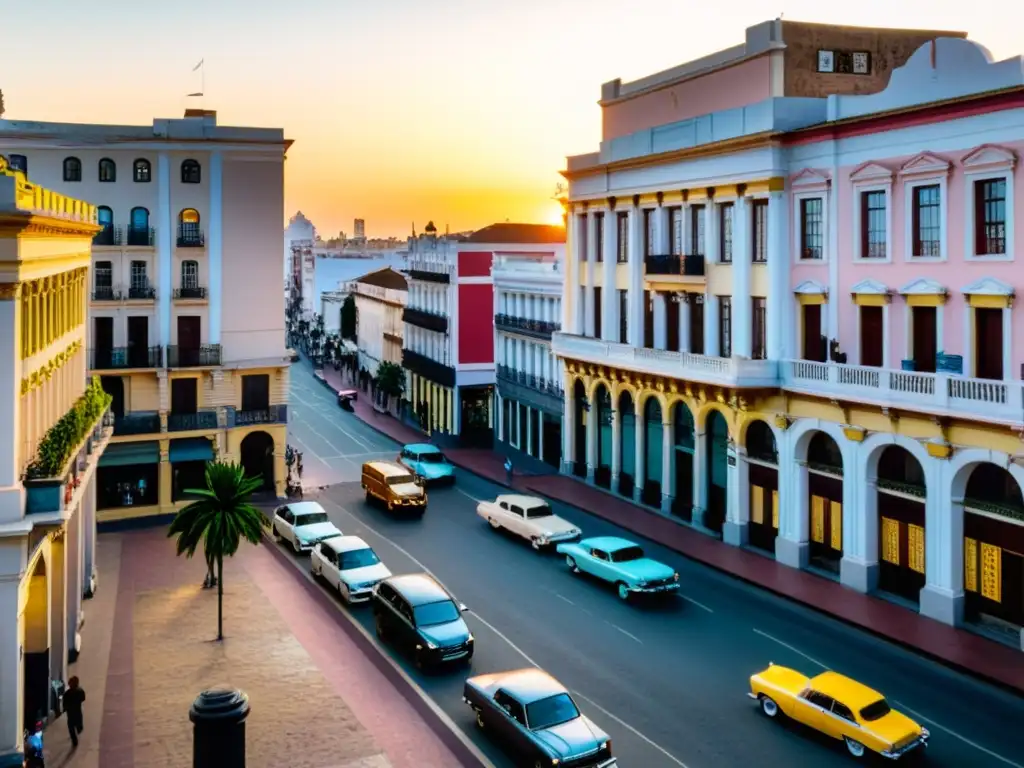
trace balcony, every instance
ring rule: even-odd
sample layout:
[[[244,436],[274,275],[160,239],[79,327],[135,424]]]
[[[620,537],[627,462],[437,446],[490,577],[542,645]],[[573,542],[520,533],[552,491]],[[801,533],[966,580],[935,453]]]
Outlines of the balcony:
[[[204,233],[199,229],[192,227],[179,227],[177,235],[177,247],[186,248],[200,248],[205,246],[205,240]]]
[[[155,230],[150,227],[136,227],[130,226],[127,230],[126,245],[136,247],[151,247],[155,245]]]
[[[90,370],[96,371],[132,369],[152,369],[161,368],[163,363],[162,346],[149,347],[142,345],[131,345],[127,347],[97,348],[89,350],[89,358]]]
[[[402,354],[402,361],[403,367],[416,374],[446,388],[454,388],[456,379],[456,373],[454,368],[438,362],[424,355],[404,348]]]
[[[169,413],[167,418],[168,432],[175,432],[217,429],[217,412],[212,410],[206,410],[193,413]]]
[[[448,318],[443,315],[429,312],[419,309],[406,307],[403,311],[403,322],[428,330],[435,331],[441,333],[447,333],[448,329]]]
[[[637,347],[565,333],[555,333],[552,338],[552,350],[560,357],[648,374],[713,385],[735,387],[778,387],[780,382],[777,361],[718,357]]]
[[[682,284],[703,284],[706,275],[705,258],[702,254],[690,254],[686,255],[671,254],[667,255],[652,255],[645,257],[645,276],[649,281],[658,282],[668,282]]]
[[[115,417],[114,424],[114,436],[130,436],[161,433],[160,415],[156,413],[131,413]]]
[[[442,262],[435,262],[420,260],[409,260],[407,272],[411,279],[439,283],[447,284],[451,282],[451,276],[453,269],[449,264]]]
[[[504,397],[526,404],[555,416],[562,417],[564,393],[558,382],[550,381],[538,376],[521,371],[506,365],[497,365],[496,376],[499,393]]]
[[[267,424],[287,424],[287,405],[271,405],[263,409],[236,410],[228,409],[227,427],[240,427]]]
[[[105,285],[98,285],[93,287],[92,300],[98,302],[108,301],[119,302],[123,300],[123,291],[119,286]]]
[[[560,323],[548,321],[533,320],[504,314],[496,314],[494,320],[496,329],[503,331],[516,333],[546,340],[550,340],[552,334],[559,331],[561,327]]]
[[[197,347],[184,347],[177,345],[172,345],[167,347],[167,364],[169,368],[216,366],[221,365],[221,345],[204,345]]]
[[[93,245],[98,246],[117,246],[122,245],[124,238],[123,230],[119,227],[109,225],[104,226],[102,230],[94,235],[93,241]]]
[[[782,362],[782,384],[787,390],[846,401],[879,404],[942,416],[959,417],[1019,425],[1024,419],[1024,382],[980,379],[942,373],[926,373],[852,365],[795,360]]]
[[[156,291],[155,287],[147,283],[145,284],[138,284],[130,286],[128,292],[127,299],[133,301],[155,301],[156,297]]]
[[[173,290],[173,296],[174,300],[206,300],[208,296],[207,288],[203,287],[192,286],[190,287],[183,287]]]

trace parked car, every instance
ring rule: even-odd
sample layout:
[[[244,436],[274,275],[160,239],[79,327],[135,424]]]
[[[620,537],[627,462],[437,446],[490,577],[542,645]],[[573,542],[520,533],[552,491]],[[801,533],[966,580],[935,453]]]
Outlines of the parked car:
[[[324,540],[315,545],[310,555],[312,575],[321,577],[338,590],[343,600],[349,604],[368,601],[372,594],[373,587],[382,580],[391,576],[391,572],[381,561],[373,549],[362,538],[355,536],[340,536]]]
[[[454,484],[455,480],[454,467],[437,447],[429,444],[411,444],[403,447],[398,458],[399,462],[429,484]]]
[[[310,552],[316,544],[326,539],[342,535],[341,531],[329,521],[327,514],[319,503],[311,501],[301,501],[279,507],[275,510],[271,528],[274,541],[288,541],[297,554]]]
[[[353,389],[339,391],[337,394],[337,401],[342,410],[351,411],[353,410],[353,405],[358,399],[358,390]]]
[[[404,466],[395,462],[385,461],[371,461],[363,464],[361,475],[361,483],[367,502],[376,499],[386,505],[388,511],[403,510],[422,516],[426,510],[428,499],[423,483]]]
[[[557,545],[557,552],[566,556],[567,565],[573,573],[585,573],[615,585],[620,598],[625,601],[635,594],[654,594],[674,591],[679,589],[679,574],[670,567],[645,556],[643,549],[632,541],[616,537],[598,537],[581,540],[577,543],[566,543]]]
[[[836,672],[826,671],[812,678],[785,667],[769,664],[769,668],[750,677],[750,698],[757,700],[763,713],[770,718],[786,717],[844,742],[850,755],[860,759],[870,751],[888,759],[897,759],[926,746],[930,735],[928,730],[904,715],[892,710],[882,694]]]
[[[535,550],[539,550],[554,543],[578,539],[582,534],[581,530],[571,523],[555,515],[547,502],[539,498],[522,495],[507,494],[498,496],[494,501],[481,501],[477,508],[477,514],[488,522],[491,527],[496,530],[503,529],[530,541]]]
[[[469,663],[474,653],[474,638],[461,615],[467,608],[452,597],[443,586],[427,574],[411,574],[390,577],[378,583],[373,589],[372,601],[377,637],[384,642],[389,642],[412,654],[418,668],[426,668],[457,661]]]
[[[509,746],[524,765],[545,766],[569,765],[590,768],[609,768],[618,764],[613,756],[609,737],[580,711],[565,686],[537,667],[514,671],[476,676],[465,681],[463,700],[474,710],[478,727]]]

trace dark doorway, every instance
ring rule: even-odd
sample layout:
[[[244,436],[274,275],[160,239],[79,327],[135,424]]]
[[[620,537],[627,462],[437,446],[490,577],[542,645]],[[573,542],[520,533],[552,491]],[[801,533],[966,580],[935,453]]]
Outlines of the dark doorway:
[[[878,367],[883,367],[884,332],[883,315],[883,308],[874,306],[860,306],[860,365]]]
[[[543,460],[556,469],[560,467],[562,456],[562,418],[545,413],[542,417],[543,445]]]
[[[704,306],[704,296],[700,294],[689,294],[689,303],[690,321],[689,332],[690,336],[689,341],[689,351],[695,354],[704,354],[704,321],[705,317]]]
[[[644,337],[643,346],[647,348],[654,348],[654,325],[653,300],[651,292],[645,290],[643,296],[644,320]]]
[[[877,473],[877,504],[879,519],[879,589],[918,602],[920,590],[925,586],[925,501],[926,491],[924,473],[917,459],[901,446],[891,445],[884,449],[879,459]]]
[[[693,418],[689,409],[682,401],[674,405],[673,424],[674,465],[675,473],[675,490],[672,506],[672,514],[687,522],[692,522],[693,492],[693,463],[695,448],[695,432]]]
[[[1003,365],[1004,342],[1003,337],[1003,310],[992,308],[975,308],[974,312],[975,328],[975,347],[977,358],[975,377],[984,379],[1002,380],[1004,376]]]
[[[843,513],[843,461],[841,451],[832,437],[823,432],[816,432],[809,442],[807,450],[808,480],[808,507],[810,535],[809,552],[811,565],[832,574],[838,574],[843,551],[842,525]]]
[[[803,359],[810,361],[825,362],[825,345],[822,335],[822,319],[821,314],[822,304],[803,304],[802,308],[803,346]]]
[[[748,426],[746,442],[750,494],[749,545],[773,554],[779,526],[778,490],[778,452],[774,434],[765,421],[755,420]]]
[[[681,294],[668,294],[666,298],[666,348],[670,351],[679,351],[679,319]]]
[[[459,388],[458,394],[460,413],[460,429],[459,440],[462,447],[481,448],[491,448],[493,444],[493,431],[490,425],[490,409],[493,396],[492,387]],[[521,436],[521,440],[525,440],[525,431]]]
[[[101,379],[101,385],[104,391],[112,397],[111,410],[117,417],[123,417],[125,412],[124,386],[122,377],[112,376],[103,376]]]
[[[176,378],[171,380],[171,412],[175,414],[193,414],[198,412],[197,379],[190,377],[186,378]]]
[[[912,358],[914,362],[914,370],[918,372],[936,372],[936,355],[937,351],[936,342],[937,316],[935,307],[912,307]]]
[[[129,316],[127,320],[128,342],[128,353],[129,367],[136,368],[150,367],[148,352],[149,346],[149,318],[145,316]]]
[[[269,374],[264,374],[242,375],[242,411],[251,411],[268,410],[270,397],[269,388]]]
[[[109,317],[94,317],[93,340],[93,367],[98,370],[113,368],[113,341],[114,337],[113,318]]]
[[[263,482],[262,490],[274,490],[274,444],[273,439],[267,432],[257,431],[249,434],[242,440],[240,448],[240,457],[241,463],[247,475],[251,477],[261,476]]]
[[[574,454],[572,458],[573,464],[572,471],[575,476],[585,478],[587,474],[586,459],[586,449],[587,411],[590,407],[586,400],[586,390],[581,380],[577,379],[573,384],[574,424]]]
[[[706,426],[707,454],[708,458],[706,479],[707,503],[703,523],[707,529],[721,534],[727,510],[728,462],[728,426],[723,416],[716,410],[709,413]]]

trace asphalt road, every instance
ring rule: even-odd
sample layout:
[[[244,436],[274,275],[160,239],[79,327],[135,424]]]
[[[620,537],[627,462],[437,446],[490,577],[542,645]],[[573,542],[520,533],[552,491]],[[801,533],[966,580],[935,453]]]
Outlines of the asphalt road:
[[[477,500],[497,496],[501,488],[469,473],[459,472],[456,488],[431,491],[428,511],[422,520],[403,520],[365,503],[358,481],[360,463],[374,456],[395,458],[398,445],[340,409],[305,366],[295,365],[292,374],[290,442],[304,452],[307,484],[332,485],[317,497],[342,532],[365,537],[394,573],[430,571],[470,608],[467,620],[478,642],[471,674],[539,665],[572,689],[582,710],[610,735],[622,768],[724,768],[728,766],[845,766],[851,761],[840,743],[765,719],[747,696],[749,675],[773,661],[813,675],[825,668],[835,669],[883,692],[893,706],[926,725],[932,733],[926,764],[954,768],[983,766],[1024,768],[1024,700],[694,562],[654,544],[641,541],[649,554],[679,570],[683,587],[677,599],[623,605],[604,585],[570,574],[559,556],[534,553],[529,545],[490,530],[475,514]],[[499,749],[476,730],[470,710],[461,700],[464,672],[421,674],[404,658],[403,667],[497,766],[511,765]],[[585,535],[632,535],[580,510],[554,504],[556,512],[581,527]],[[372,634],[371,612],[358,606],[353,613]],[[308,569],[306,558],[296,558],[296,567]]]

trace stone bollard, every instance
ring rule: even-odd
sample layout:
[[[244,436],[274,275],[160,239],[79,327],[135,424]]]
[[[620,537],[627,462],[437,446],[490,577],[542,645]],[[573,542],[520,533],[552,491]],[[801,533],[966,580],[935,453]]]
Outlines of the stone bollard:
[[[248,696],[242,691],[225,689],[203,691],[195,700],[190,710],[189,717],[194,726],[193,768],[246,768],[246,746],[245,723],[250,711]]]

